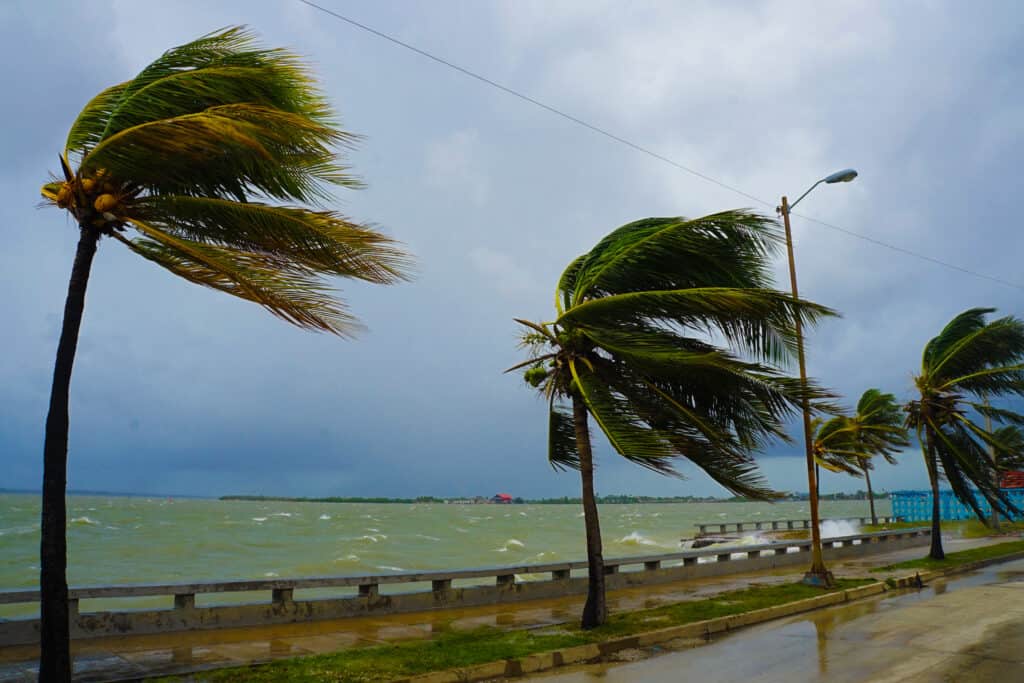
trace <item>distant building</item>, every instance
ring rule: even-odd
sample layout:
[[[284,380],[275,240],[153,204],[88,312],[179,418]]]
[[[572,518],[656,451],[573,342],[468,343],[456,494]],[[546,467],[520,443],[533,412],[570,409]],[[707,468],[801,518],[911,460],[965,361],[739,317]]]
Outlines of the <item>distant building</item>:
[[[504,493],[497,493],[491,500],[492,503],[503,504],[510,504],[513,502],[513,498],[510,494]]]
[[[1017,489],[1024,488],[1024,471],[1008,471],[1003,474],[1000,483],[1000,488],[1013,489]]]

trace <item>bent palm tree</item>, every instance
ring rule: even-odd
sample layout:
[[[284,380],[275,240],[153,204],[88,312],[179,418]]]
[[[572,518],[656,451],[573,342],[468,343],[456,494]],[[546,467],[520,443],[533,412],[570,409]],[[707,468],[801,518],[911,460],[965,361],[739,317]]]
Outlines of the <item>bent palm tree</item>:
[[[903,416],[894,395],[872,388],[865,391],[858,402],[855,416],[837,416],[821,427],[822,464],[830,469],[864,477],[866,482],[872,525],[877,523],[870,473],[874,468],[873,458],[881,456],[890,464],[896,464],[895,455],[901,449],[910,445],[903,422]]]
[[[1024,415],[987,405],[983,399],[1011,395],[1024,396],[1024,322],[1010,315],[987,323],[985,316],[996,309],[974,308],[959,314],[924,347],[921,372],[914,380],[921,397],[906,404],[906,424],[915,431],[923,453],[932,491],[932,533],[930,558],[944,559],[940,531],[939,480],[944,477],[959,500],[970,507],[982,522],[986,519],[970,486],[975,487],[994,509],[1007,516],[1019,512],[1004,492],[999,489],[993,462],[986,449],[991,449],[996,459],[1018,457],[1021,441],[1018,429],[997,429],[990,432],[973,422],[969,410],[1010,427],[1024,426]],[[983,400],[968,400],[969,395]]]
[[[287,50],[259,48],[246,30],[233,27],[168,51],[130,80],[104,90],[86,105],[71,127],[61,159],[62,177],[42,187],[44,199],[71,213],[80,235],[70,281],[57,355],[45,437],[41,560],[42,680],[54,681],[70,679],[66,570],[65,505],[69,386],[91,265],[100,237],[110,237],[135,253],[188,280],[261,304],[273,314],[301,327],[348,336],[356,329],[356,320],[331,295],[331,289],[321,276],[353,277],[376,283],[391,283],[406,278],[408,258],[390,239],[328,210],[313,210],[298,205],[329,199],[329,186],[354,187],[359,183],[338,163],[336,146],[353,143],[353,136],[340,130],[305,66]]]
[[[675,474],[673,460],[688,459],[725,488],[741,496],[764,499],[774,496],[757,472],[751,453],[775,437],[785,438],[784,423],[805,395],[799,380],[785,375],[771,365],[790,358],[795,351],[794,319],[811,322],[831,311],[769,288],[769,254],[781,241],[770,219],[744,211],[729,211],[697,219],[651,218],[620,227],[567,267],[556,288],[557,319],[539,323],[517,320],[527,328],[521,341],[531,358],[509,370],[525,368],[524,378],[549,400],[549,461],[554,467],[580,470],[589,572],[588,595],[581,620],[584,629],[599,625],[606,620],[602,542],[593,485],[593,460],[588,421],[592,417],[617,453],[630,461],[660,473]],[[825,394],[813,386],[807,393],[817,400]],[[723,339],[726,347],[713,345],[713,338]]]

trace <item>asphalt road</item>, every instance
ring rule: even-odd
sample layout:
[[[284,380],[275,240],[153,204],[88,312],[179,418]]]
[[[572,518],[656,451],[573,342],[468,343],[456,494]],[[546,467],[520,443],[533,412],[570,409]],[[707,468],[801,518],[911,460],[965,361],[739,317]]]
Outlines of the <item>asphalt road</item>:
[[[992,566],[969,575],[948,581],[940,580],[920,591],[863,601],[794,617],[725,635],[708,644],[652,656],[630,662],[594,665],[535,679],[550,683],[597,683],[680,681],[766,683],[825,682],[831,683],[946,682],[967,683],[1024,681],[1024,560]],[[624,657],[645,657],[645,652],[624,653]]]

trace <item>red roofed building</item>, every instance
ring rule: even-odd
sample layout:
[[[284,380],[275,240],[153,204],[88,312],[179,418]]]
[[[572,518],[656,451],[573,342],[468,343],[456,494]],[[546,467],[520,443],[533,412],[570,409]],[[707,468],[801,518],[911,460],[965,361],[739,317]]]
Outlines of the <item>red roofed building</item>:
[[[513,502],[513,498],[510,494],[504,493],[498,493],[491,499],[493,503],[506,504],[510,504]]]
[[[1002,475],[1000,482],[1000,487],[1013,489],[1020,488],[1024,488],[1024,471],[1008,471]]]

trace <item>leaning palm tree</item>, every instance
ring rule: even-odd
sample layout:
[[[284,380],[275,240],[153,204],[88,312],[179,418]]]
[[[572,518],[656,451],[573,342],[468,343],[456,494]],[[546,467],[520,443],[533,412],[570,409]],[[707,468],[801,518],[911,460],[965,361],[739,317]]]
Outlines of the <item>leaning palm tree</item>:
[[[816,496],[820,499],[820,472],[822,468],[834,473],[843,473],[857,477],[861,476],[857,464],[849,453],[847,445],[850,436],[846,430],[847,416],[843,415],[837,415],[827,420],[821,417],[814,418],[811,423],[812,439],[812,450],[814,459]]]
[[[1010,427],[1024,425],[1024,416],[1013,411],[988,405],[986,399],[1011,395],[1024,396],[1024,322],[1010,315],[987,323],[985,317],[996,309],[974,308],[959,314],[924,347],[921,371],[914,381],[921,397],[906,404],[906,424],[915,431],[923,453],[932,493],[932,533],[930,558],[944,559],[940,531],[939,482],[944,477],[957,498],[972,509],[982,522],[986,519],[972,486],[999,513],[1008,516],[1019,512],[999,486],[989,448],[997,461],[1004,457],[1009,460],[1018,457],[1021,443],[1018,430],[987,430],[975,423],[972,411]]]
[[[260,48],[246,29],[229,28],[168,51],[132,79],[105,89],[86,105],[72,125],[61,160],[61,175],[41,188],[45,201],[68,211],[76,225],[79,239],[67,296],[45,432],[41,560],[42,680],[69,680],[65,507],[69,385],[92,261],[101,238],[106,238],[188,280],[259,304],[275,315],[303,328],[350,336],[357,328],[356,320],[332,295],[324,276],[352,277],[375,283],[392,283],[407,277],[408,257],[392,240],[329,209],[308,207],[331,199],[330,187],[356,187],[360,183],[339,163],[338,148],[353,143],[354,136],[341,130],[303,62],[286,50]]]
[[[877,517],[875,509],[870,473],[874,468],[874,457],[882,456],[889,464],[896,465],[895,454],[910,444],[903,422],[903,415],[894,395],[872,388],[863,392],[853,416],[839,415],[821,425],[816,442],[816,461],[830,470],[865,477],[872,521],[877,526]],[[820,457],[817,451],[820,447]]]
[[[594,462],[588,423],[591,416],[616,452],[628,460],[659,473],[675,474],[674,461],[687,458],[733,494],[764,500],[774,496],[756,470],[752,455],[774,437],[785,438],[784,423],[805,395],[799,380],[785,375],[775,366],[795,353],[795,319],[812,322],[830,310],[770,289],[769,256],[781,242],[772,220],[746,211],[729,211],[691,220],[680,218],[649,218],[619,228],[566,268],[556,288],[556,320],[544,322],[517,321],[526,328],[521,342],[531,357],[510,370],[525,368],[524,378],[549,400],[549,461],[554,467],[580,470],[589,573],[588,594],[581,621],[585,629],[602,624],[606,618],[602,541],[593,483]],[[817,400],[826,394],[812,386],[807,394]]]

